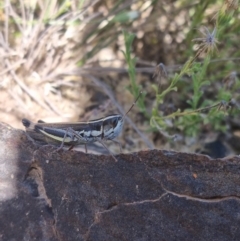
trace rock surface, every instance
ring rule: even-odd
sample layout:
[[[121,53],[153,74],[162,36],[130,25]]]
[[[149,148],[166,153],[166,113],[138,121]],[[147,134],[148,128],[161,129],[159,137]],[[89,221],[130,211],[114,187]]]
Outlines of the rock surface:
[[[123,241],[168,240],[204,240],[219,241],[240,240],[240,157],[225,159],[211,159],[207,156],[156,150],[144,151],[137,153],[117,155],[118,163],[110,156],[99,156],[73,151],[67,151],[53,152],[54,148],[50,146],[39,147],[34,144],[23,131],[13,129],[5,124],[0,124],[0,240],[6,241],[23,240],[41,240],[48,241],[61,240],[112,241],[119,240]]]

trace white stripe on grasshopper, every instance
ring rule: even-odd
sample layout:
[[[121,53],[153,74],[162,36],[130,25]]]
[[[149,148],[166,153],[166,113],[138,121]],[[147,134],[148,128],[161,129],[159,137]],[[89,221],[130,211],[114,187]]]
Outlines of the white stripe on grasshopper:
[[[91,134],[92,136],[96,137],[100,137],[102,132],[101,131],[93,130],[92,129]],[[85,131],[84,134],[85,136]]]
[[[54,135],[48,133],[43,130],[40,129],[39,131],[43,134],[51,138],[60,142],[62,142],[64,138],[62,137],[61,137]],[[71,142],[76,141],[76,137],[74,141],[74,139],[73,137],[66,137],[64,141],[64,143],[69,143]]]

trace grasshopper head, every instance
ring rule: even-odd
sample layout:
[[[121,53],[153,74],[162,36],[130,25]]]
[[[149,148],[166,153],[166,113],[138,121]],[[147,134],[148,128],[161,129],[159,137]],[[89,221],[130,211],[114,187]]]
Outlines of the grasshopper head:
[[[121,133],[123,126],[124,122],[124,118],[120,115],[112,115],[107,117],[106,117],[103,123],[104,135],[104,139],[106,139],[111,140],[116,138]]]

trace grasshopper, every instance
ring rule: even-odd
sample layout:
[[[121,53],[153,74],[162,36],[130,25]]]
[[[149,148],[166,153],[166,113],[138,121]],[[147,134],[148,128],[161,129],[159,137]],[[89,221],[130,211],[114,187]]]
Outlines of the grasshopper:
[[[87,144],[99,141],[109,152],[113,157],[116,161],[116,159],[104,143],[103,140],[111,140],[119,144],[120,150],[122,153],[121,143],[115,140],[114,140],[122,131],[124,123],[125,118],[134,106],[138,100],[142,92],[140,92],[136,99],[127,112],[123,116],[118,114],[111,115],[98,119],[92,120],[85,122],[72,122],[46,123],[42,121],[38,121],[38,123],[34,123],[26,119],[22,119],[22,122],[25,127],[27,132],[35,139],[43,140],[49,144],[61,144],[57,151],[63,148],[65,144],[70,146],[69,150],[71,150],[74,146],[84,144],[85,146],[85,150],[87,153]],[[41,135],[39,138],[39,133]]]

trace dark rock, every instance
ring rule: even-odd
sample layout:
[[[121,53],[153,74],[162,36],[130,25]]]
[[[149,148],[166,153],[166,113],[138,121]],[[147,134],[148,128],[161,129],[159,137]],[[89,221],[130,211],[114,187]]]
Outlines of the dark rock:
[[[31,165],[34,151],[36,147],[34,145],[26,136],[23,131],[16,130],[4,124],[0,124],[0,203],[0,240],[6,241],[33,240],[58,240],[57,235],[55,232],[54,227],[55,227],[53,214],[48,211],[46,201],[37,194],[38,198],[30,191],[31,187],[27,184],[26,175]],[[34,179],[32,183],[37,183]]]
[[[110,156],[100,156],[73,151],[52,152],[57,149],[50,146],[38,147],[21,131],[13,129],[5,125],[0,125],[1,136],[0,145],[1,158],[0,163],[0,240],[92,240],[96,241],[107,240],[136,240],[140,241],[151,240],[218,240],[240,240],[240,158],[236,157],[225,159],[211,159],[207,156],[156,150],[117,155],[118,163]]]

